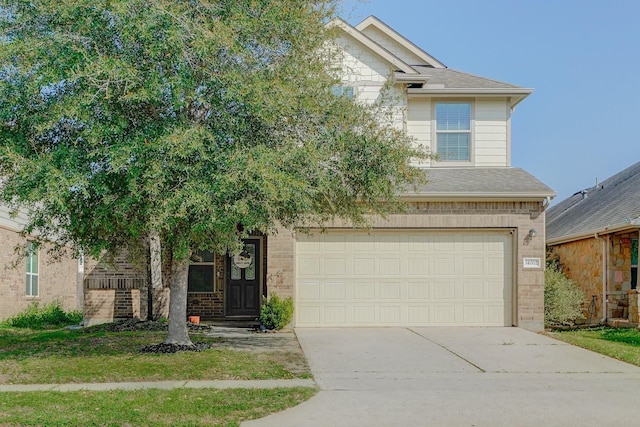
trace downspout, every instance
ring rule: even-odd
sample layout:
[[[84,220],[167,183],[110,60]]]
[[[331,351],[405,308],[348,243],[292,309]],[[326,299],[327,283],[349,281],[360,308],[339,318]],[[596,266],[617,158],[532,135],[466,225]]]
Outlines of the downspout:
[[[608,243],[609,235],[607,235],[607,240],[599,237],[598,233],[594,233],[594,238],[602,242],[602,293],[603,315],[601,321],[602,324],[606,324],[607,318],[608,303],[607,294],[607,273]]]

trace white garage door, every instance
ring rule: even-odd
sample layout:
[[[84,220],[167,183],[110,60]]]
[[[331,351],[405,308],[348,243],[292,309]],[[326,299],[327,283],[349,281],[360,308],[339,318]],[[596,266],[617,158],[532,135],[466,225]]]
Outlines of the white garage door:
[[[296,245],[296,326],[416,326],[421,325],[512,326],[512,238],[508,232],[488,231],[457,231],[407,230],[363,232],[335,231],[324,234],[298,235]]]

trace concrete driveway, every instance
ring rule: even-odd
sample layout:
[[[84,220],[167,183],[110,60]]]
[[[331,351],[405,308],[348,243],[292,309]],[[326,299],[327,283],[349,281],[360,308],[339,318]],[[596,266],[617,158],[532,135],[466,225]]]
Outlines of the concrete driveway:
[[[640,389],[640,368],[571,346],[519,328],[373,328],[297,329],[296,333],[321,391],[310,400],[294,408],[259,420],[243,423],[243,426],[564,426],[571,425],[594,426],[633,425],[639,421]]]

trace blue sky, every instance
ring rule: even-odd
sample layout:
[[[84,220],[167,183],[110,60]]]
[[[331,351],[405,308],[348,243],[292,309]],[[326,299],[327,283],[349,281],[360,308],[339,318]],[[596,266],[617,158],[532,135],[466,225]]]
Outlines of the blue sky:
[[[450,68],[533,89],[534,93],[518,105],[512,120],[512,166],[524,168],[557,192],[556,202],[609,177],[640,160],[640,0],[612,0],[607,2],[590,0],[351,0],[343,3],[341,16],[353,25],[370,15],[374,15]]]

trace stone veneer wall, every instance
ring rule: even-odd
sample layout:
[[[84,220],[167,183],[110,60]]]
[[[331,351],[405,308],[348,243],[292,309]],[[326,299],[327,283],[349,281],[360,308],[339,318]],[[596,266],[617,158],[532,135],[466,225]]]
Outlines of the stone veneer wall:
[[[596,295],[598,320],[603,317],[602,308],[602,242],[594,237],[556,245],[550,248],[550,254],[557,257],[563,270],[568,277],[576,282],[585,294],[584,311],[585,318],[589,320],[588,306],[593,295]],[[609,235],[608,240],[607,279],[607,318],[628,318],[631,314],[630,308],[633,304],[630,300],[631,278],[631,238],[638,238],[638,232],[626,232]],[[600,237],[606,240],[607,235]]]
[[[18,245],[23,244],[24,240],[17,231],[0,226],[0,319],[5,319],[25,310],[32,303],[37,302],[41,304],[47,304],[58,300],[66,310],[77,310],[82,308],[82,301],[77,274],[78,268],[77,260],[66,257],[54,262],[46,253],[46,246],[39,249],[39,289],[38,296],[26,296],[25,260],[21,260],[14,268],[12,264],[17,260],[13,249]]]
[[[597,323],[602,317],[602,242],[594,238],[590,238],[553,246],[550,250],[550,257],[557,259],[562,270],[568,278],[574,281],[584,293],[583,314],[588,321],[589,318],[588,307],[591,301],[592,296],[596,295],[596,319],[592,320]]]
[[[531,330],[538,331],[544,328],[544,269],[524,269],[522,263],[524,257],[540,258],[544,263],[545,255],[545,232],[544,209],[541,202],[416,202],[410,204],[410,210],[405,214],[390,215],[387,219],[378,218],[373,221],[372,228],[423,229],[513,229],[515,234],[514,250],[515,256],[516,297],[517,303],[514,308],[516,325]],[[267,281],[269,293],[276,293],[282,296],[294,296],[295,233],[282,229],[274,236],[270,236],[268,241],[269,257],[267,268]],[[349,228],[349,224],[339,221],[326,228]],[[538,236],[532,239],[527,235],[532,228],[536,229]]]
[[[629,321],[636,324],[640,324],[640,291],[636,290],[629,290]]]

